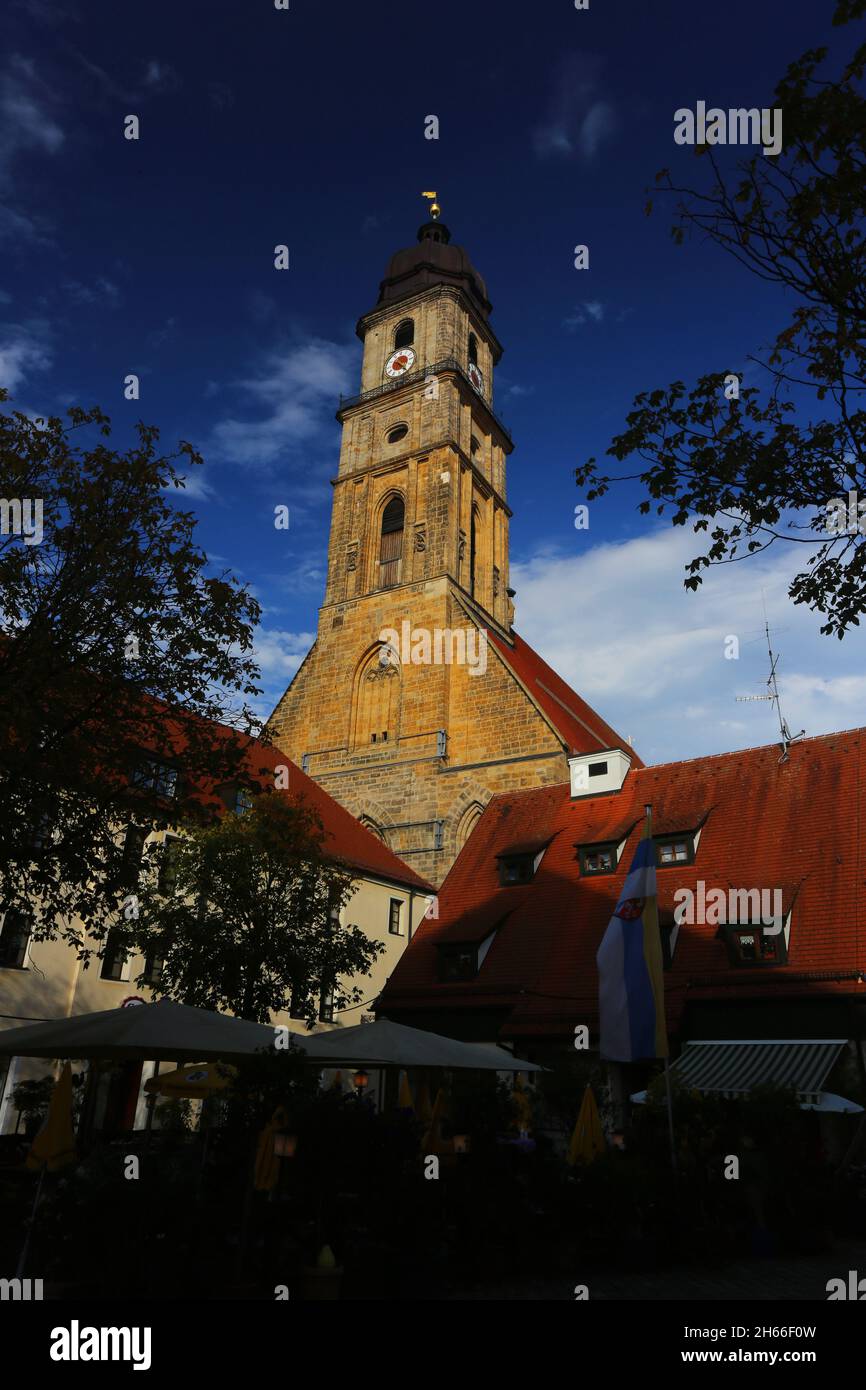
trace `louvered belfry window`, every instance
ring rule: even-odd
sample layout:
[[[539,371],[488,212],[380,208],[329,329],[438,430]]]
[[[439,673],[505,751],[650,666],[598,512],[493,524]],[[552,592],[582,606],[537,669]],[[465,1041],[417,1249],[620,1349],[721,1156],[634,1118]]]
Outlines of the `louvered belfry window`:
[[[405,507],[402,499],[394,496],[383,511],[380,550],[380,572],[379,587],[384,588],[396,586],[400,581],[401,561],[403,541]]]

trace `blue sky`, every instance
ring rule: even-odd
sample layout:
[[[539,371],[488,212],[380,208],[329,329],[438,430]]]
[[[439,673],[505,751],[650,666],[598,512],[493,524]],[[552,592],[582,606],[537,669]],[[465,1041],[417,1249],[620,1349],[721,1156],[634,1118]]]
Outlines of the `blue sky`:
[[[784,594],[796,557],[776,546],[762,560],[715,571],[696,596],[682,590],[683,563],[696,553],[688,535],[638,516],[633,495],[619,491],[592,509],[589,531],[574,530],[574,464],[606,450],[638,391],[712,370],[741,368],[784,321],[790,305],[707,244],[672,245],[668,209],[644,217],[645,190],[661,166],[698,181],[703,167],[673,140],[673,110],[702,100],[722,107],[767,105],[788,61],[816,43],[852,44],[830,28],[833,0],[732,0],[720,7],[688,0],[593,0],[587,13],[565,0],[423,6],[293,0],[287,13],[264,1],[131,5],[11,0],[0,74],[0,379],[27,411],[98,402],[114,419],[120,445],[137,417],[160,426],[165,444],[188,437],[207,458],[189,486],[203,548],[252,586],[265,610],[258,643],[269,709],[311,642],[323,589],[331,488],[339,448],[338,395],[356,391],[361,351],[353,325],[373,305],[388,256],[413,240],[424,210],[419,190],[437,188],[445,220],[486,278],[505,354],[496,378],[496,407],[516,439],[508,479],[517,628],[652,762],[771,741],[775,726],[768,706],[734,704],[735,694],[760,692],[766,675],[761,590],[782,652],[780,671],[788,723],[812,734],[863,723],[863,639],[855,632],[843,644],[818,635],[819,619],[790,605]],[[126,373],[141,376],[141,401],[123,400]],[[574,244],[590,245],[591,270],[574,270]],[[291,269],[273,269],[274,244],[290,246]],[[290,532],[273,529],[274,506],[290,507]],[[141,139],[122,139],[127,114],[140,116]],[[740,636],[740,660],[723,659],[726,635]],[[424,139],[426,115],[439,116],[440,140]]]

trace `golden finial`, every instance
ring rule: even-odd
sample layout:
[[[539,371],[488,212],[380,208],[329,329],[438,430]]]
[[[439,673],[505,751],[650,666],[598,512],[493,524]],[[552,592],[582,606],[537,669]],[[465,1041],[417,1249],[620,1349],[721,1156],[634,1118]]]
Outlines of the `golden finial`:
[[[441,208],[436,201],[437,195],[436,191],[424,191],[421,196],[432,201],[429,210],[431,218],[434,220],[438,219],[441,213]]]

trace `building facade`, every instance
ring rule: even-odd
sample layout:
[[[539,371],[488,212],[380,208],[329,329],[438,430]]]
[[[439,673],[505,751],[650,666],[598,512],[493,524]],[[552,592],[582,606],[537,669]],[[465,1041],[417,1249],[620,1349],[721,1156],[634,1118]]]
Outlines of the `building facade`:
[[[353,878],[353,895],[341,910],[341,921],[356,926],[384,947],[368,975],[355,980],[365,993],[362,1004],[340,1012],[322,998],[315,1031],[355,1025],[372,1014],[374,1002],[432,901],[433,888],[275,748],[253,744],[250,761],[259,779],[266,768],[288,769],[288,787],[280,794],[299,798],[314,808],[323,826],[325,851],[347,868]],[[62,941],[33,940],[27,922],[8,913],[0,916],[0,1031],[39,1022],[153,1001],[152,990],[136,981],[156,964],[109,949],[84,967],[72,947]],[[142,1086],[155,1070],[152,1061],[104,1070],[94,1115],[97,1128],[130,1129],[144,1126],[146,1100]],[[41,1059],[0,1058],[0,1134],[14,1132],[20,1121],[13,1095],[17,1082],[43,1078],[52,1072],[51,1064]],[[173,832],[157,831],[142,842],[143,860],[163,855]],[[272,1020],[300,1032],[305,1025],[283,1013]]]
[[[494,375],[503,350],[490,324],[491,307],[484,282],[442,222],[434,220],[419,228],[417,245],[392,256],[374,308],[357,323],[364,349],[359,394],[341,403],[342,443],[334,489],[326,588],[314,644],[270,718],[271,735],[306,771],[428,879],[439,885],[493,793],[556,783],[567,776],[567,756],[622,741],[513,631],[513,592],[509,586],[509,525],[511,514],[506,498],[506,464],[513,442],[494,408]]]

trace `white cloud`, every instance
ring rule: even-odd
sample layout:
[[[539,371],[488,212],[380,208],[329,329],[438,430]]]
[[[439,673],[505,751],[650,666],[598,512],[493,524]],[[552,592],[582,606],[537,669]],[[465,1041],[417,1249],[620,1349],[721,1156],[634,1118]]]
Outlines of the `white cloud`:
[[[50,366],[52,358],[46,340],[46,328],[40,323],[22,325],[7,323],[0,325],[0,385],[12,392],[34,372],[45,370]]]
[[[511,566],[511,581],[517,592],[516,630],[624,737],[631,736],[644,761],[658,762],[774,742],[779,732],[774,709],[766,702],[736,704],[736,695],[765,694],[768,666],[761,595],[764,591],[774,650],[780,656],[778,676],[783,712],[793,733],[818,734],[864,724],[864,640],[855,628],[842,643],[819,634],[820,616],[789,602],[786,587],[804,559],[802,548],[781,545],[739,564],[711,568],[697,594],[683,589],[684,564],[702,551],[701,538],[685,528],[666,528],[627,541],[586,547],[591,532],[575,531],[577,554],[547,553]],[[725,640],[732,635],[739,639],[739,659],[725,659]]]
[[[332,425],[334,404],[341,392],[348,393],[357,364],[357,351],[354,347],[313,339],[304,344],[272,352],[265,357],[259,374],[237,384],[254,407],[264,412],[257,418],[229,417],[216,424],[207,455],[254,468],[266,467],[300,446],[307,446]]]
[[[613,104],[602,93],[602,62],[596,55],[574,52],[560,57],[550,84],[550,96],[545,117],[532,131],[532,142],[536,155],[542,159],[552,157],[568,158],[577,153],[587,162],[593,161],[602,146],[615,132],[618,124]]]
[[[264,690],[274,690],[274,700],[279,696],[300,665],[315,640],[315,633],[296,633],[281,629],[267,629],[260,627],[254,635],[254,657],[262,672]]]
[[[66,136],[51,113],[57,94],[40,79],[33,61],[18,54],[11,54],[0,76],[0,190],[7,191],[11,185],[14,165],[22,159],[30,159],[40,154],[55,155],[62,147]],[[8,204],[0,209],[0,240],[33,239],[39,236],[36,222],[15,206]]]
[[[574,314],[563,320],[563,326],[570,329],[582,326],[589,322],[600,323],[604,321],[605,315],[605,305],[599,301],[589,301],[576,308]]]

